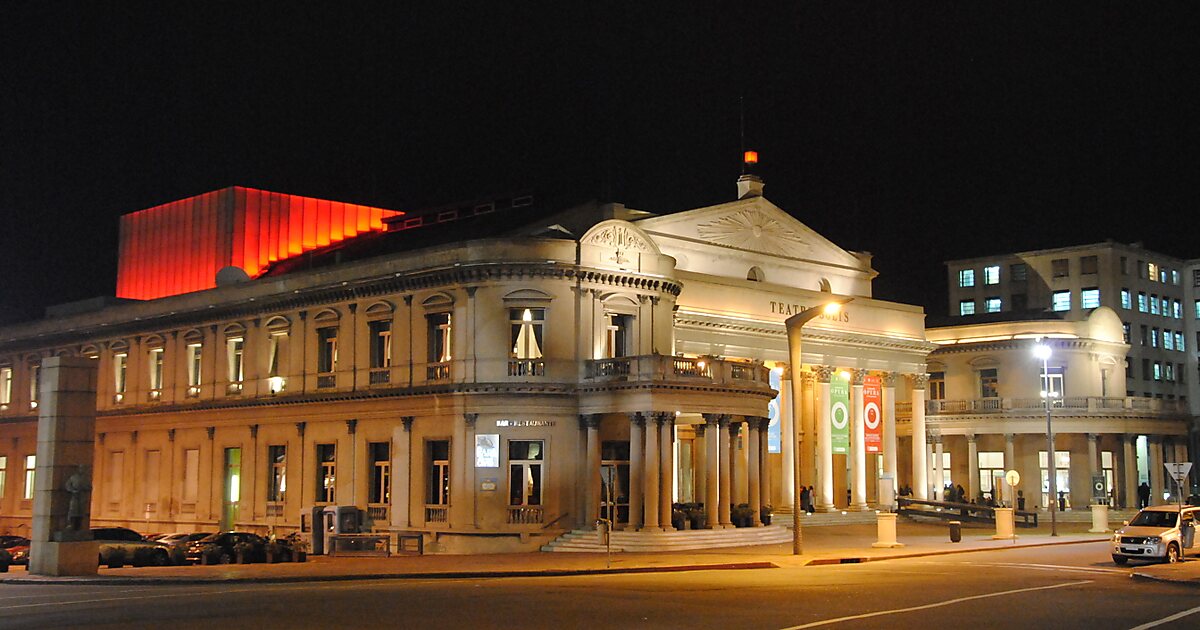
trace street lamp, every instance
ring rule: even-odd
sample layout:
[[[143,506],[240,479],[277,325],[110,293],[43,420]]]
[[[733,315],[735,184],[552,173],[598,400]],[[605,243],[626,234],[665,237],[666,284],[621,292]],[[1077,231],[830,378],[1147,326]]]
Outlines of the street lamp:
[[[802,507],[800,503],[799,427],[800,419],[802,388],[798,372],[802,364],[802,326],[821,315],[832,315],[839,312],[842,305],[849,302],[854,298],[844,298],[824,304],[821,308],[810,308],[790,317],[785,321],[789,350],[789,361],[793,371],[791,383],[792,391],[792,433],[790,437],[794,454],[792,463],[793,489],[792,509],[793,515],[793,555],[802,555],[802,539],[800,514]]]
[[[1048,369],[1048,360],[1052,352],[1050,347],[1044,339],[1034,346],[1034,355],[1042,361],[1042,373],[1043,389],[1042,394],[1045,406],[1047,431],[1047,445],[1049,506],[1051,519],[1051,536],[1057,536],[1057,514],[1058,500],[1057,496],[1055,444],[1052,426],[1051,397],[1052,394]]]

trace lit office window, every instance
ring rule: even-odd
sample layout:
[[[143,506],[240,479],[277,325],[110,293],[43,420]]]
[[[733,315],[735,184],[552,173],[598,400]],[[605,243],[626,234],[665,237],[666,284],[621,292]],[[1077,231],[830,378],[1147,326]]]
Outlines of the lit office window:
[[[1175,349],[1181,352],[1185,351],[1185,338],[1183,332],[1175,332],[1174,335],[1175,345]]]
[[[1138,311],[1143,313],[1148,312],[1147,297],[1144,292],[1139,292],[1137,300],[1138,306]]]
[[[370,367],[376,369],[390,367],[390,361],[392,350],[391,321],[387,320],[377,320],[368,322],[370,351],[369,355]]]
[[[1068,311],[1071,310],[1071,291],[1057,291],[1052,294],[1052,310],[1056,312]]]
[[[3,498],[5,494],[7,471],[7,456],[0,456],[0,498]]]
[[[1131,338],[1131,325],[1127,322],[1123,322],[1124,342],[1128,344]]]
[[[983,272],[985,285],[995,285],[999,283],[1000,279],[1000,267],[996,265],[994,266],[988,266],[984,267]]]
[[[1151,347],[1155,348],[1159,346],[1159,329],[1155,327],[1151,329],[1151,335],[1150,339],[1151,343]]]
[[[1100,289],[1093,287],[1082,289],[1081,296],[1081,308],[1098,308],[1100,305]]]
[[[1167,350],[1174,350],[1174,337],[1171,331],[1165,329],[1162,334],[1163,347]]]
[[[1171,283],[1175,285],[1180,285],[1180,272],[1177,270],[1171,270]]]
[[[973,269],[964,269],[959,271],[958,277],[959,279],[959,287],[971,287],[975,286],[975,275]]]
[[[1166,317],[1170,317],[1170,300],[1165,296],[1161,298],[1161,314]]]
[[[335,372],[337,366],[338,344],[338,326],[329,326],[317,329],[317,373],[328,374]]]
[[[23,490],[23,499],[28,500],[33,499],[35,483],[36,459],[36,455],[27,455],[25,458],[25,473],[24,478],[25,484]]]
[[[0,405],[6,406],[11,403],[12,388],[13,374],[11,366],[0,367]],[[1198,302],[1198,308],[1200,308],[1200,302]]]
[[[1196,300],[1195,301],[1194,305],[1195,317],[1196,319],[1200,319],[1200,299]]]
[[[227,364],[228,380],[232,383],[242,383],[244,376],[244,339],[239,337],[227,339]]]
[[[990,313],[996,313],[1001,312],[1002,306],[1001,298],[997,297],[990,297],[985,299],[985,312]]]
[[[1124,288],[1121,291],[1121,305],[1123,309],[1132,309],[1132,299],[1130,291]]]
[[[1146,267],[1147,278],[1152,281],[1158,280],[1158,267],[1155,263],[1149,262]]]
[[[1160,303],[1157,295],[1152,294],[1149,301],[1150,313],[1155,315],[1160,314]]]
[[[1166,362],[1164,365],[1164,370],[1163,374],[1166,381],[1174,381],[1174,364],[1170,362]]]
[[[960,303],[960,315],[964,316],[969,315],[975,314],[975,304],[974,300],[961,300]]]
[[[1182,319],[1182,303],[1178,300],[1172,300],[1172,317],[1176,319]]]
[[[1153,380],[1157,381],[1161,380],[1162,376],[1162,370],[1160,362],[1153,362]]]

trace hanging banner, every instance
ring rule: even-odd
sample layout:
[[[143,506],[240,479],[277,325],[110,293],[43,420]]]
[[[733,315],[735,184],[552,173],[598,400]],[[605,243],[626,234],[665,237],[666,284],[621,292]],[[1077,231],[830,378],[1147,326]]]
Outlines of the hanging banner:
[[[831,451],[834,454],[849,454],[849,430],[850,418],[849,395],[849,378],[839,373],[831,375],[830,386]]]
[[[782,368],[772,368],[769,373],[769,383],[771,387],[780,393],[769,404],[768,447],[768,453],[781,453],[782,438],[781,434],[782,396]]]
[[[882,453],[882,386],[880,378],[875,376],[867,376],[864,381],[863,392],[864,416],[864,440],[866,453]]]

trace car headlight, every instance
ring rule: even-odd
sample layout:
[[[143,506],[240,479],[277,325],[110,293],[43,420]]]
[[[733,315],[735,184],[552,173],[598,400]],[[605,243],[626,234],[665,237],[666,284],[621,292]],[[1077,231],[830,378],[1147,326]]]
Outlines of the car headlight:
[[[1162,540],[1160,536],[1150,536],[1146,538],[1146,542],[1151,543],[1158,543]]]
[[[1121,537],[1119,533],[1114,533],[1112,540],[1113,543],[1119,543]]]

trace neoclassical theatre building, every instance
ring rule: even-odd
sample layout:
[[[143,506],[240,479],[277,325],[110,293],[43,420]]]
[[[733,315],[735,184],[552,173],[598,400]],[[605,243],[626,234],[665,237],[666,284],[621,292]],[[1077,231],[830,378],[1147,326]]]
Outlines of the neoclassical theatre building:
[[[608,203],[547,208],[528,196],[409,213],[232,187],[136,212],[122,218],[117,297],[51,308],[45,319],[0,329],[0,531],[24,531],[32,513],[40,361],[59,354],[92,357],[99,372],[92,523],[127,525],[141,531],[309,530],[314,506],[359,507],[369,530],[425,533],[427,549],[446,553],[533,549],[560,534],[610,517],[621,530],[671,531],[674,503],[704,504],[702,528],[728,529],[737,506],[746,504],[759,526],[762,505],[788,506],[793,498],[792,465],[800,466],[801,484],[815,486],[818,508],[862,510],[875,503],[881,479],[928,493],[924,420],[927,343],[922,308],[871,299],[871,256],[842,250],[761,196],[761,181],[743,176],[737,201],[661,216]],[[839,314],[818,316],[804,327],[802,365],[789,365],[784,320],[802,310],[849,298]],[[792,379],[802,379],[800,400],[792,400]]]

